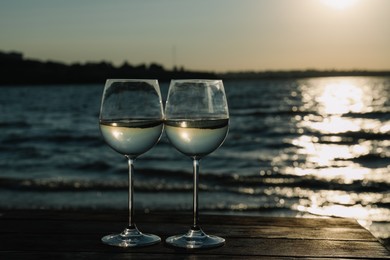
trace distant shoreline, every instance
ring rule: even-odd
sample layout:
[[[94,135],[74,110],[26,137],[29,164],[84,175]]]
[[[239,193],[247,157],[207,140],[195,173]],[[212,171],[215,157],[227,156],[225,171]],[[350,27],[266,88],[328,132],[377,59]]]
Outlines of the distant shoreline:
[[[183,67],[170,70],[166,70],[163,66],[156,63],[136,65],[125,63],[117,67],[108,62],[104,61],[99,62],[75,63],[69,65],[64,63],[51,61],[43,61],[24,58],[22,53],[18,52],[4,52],[0,51],[0,68],[2,72],[2,77],[0,77],[0,85],[23,85],[27,84],[31,85],[54,84],[78,84],[99,83],[103,82],[108,78],[146,78],[157,79],[161,81],[168,81],[175,78],[208,78],[213,79],[220,78],[226,80],[270,79],[281,79],[338,76],[390,76],[390,70],[386,71],[350,70],[318,70],[310,69],[306,70],[254,71],[242,71],[219,73],[207,71],[193,71],[184,69]]]
[[[222,79],[246,79],[244,80],[253,79],[287,79],[302,78],[325,77],[337,77],[360,76],[373,76],[390,77],[390,71],[379,71],[357,70],[292,70],[290,71],[273,71],[251,72],[231,72],[220,74]]]

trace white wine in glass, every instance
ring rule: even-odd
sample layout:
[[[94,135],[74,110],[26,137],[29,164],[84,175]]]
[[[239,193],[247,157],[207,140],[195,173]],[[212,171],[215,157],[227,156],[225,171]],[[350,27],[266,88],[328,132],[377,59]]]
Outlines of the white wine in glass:
[[[169,87],[168,95],[165,110],[165,132],[171,144],[179,151],[185,155],[193,159],[193,224],[190,228],[187,233],[166,238],[166,242],[170,245],[177,247],[192,249],[217,247],[224,245],[225,239],[220,237],[206,234],[199,226],[198,207],[198,189],[199,163],[200,159],[216,150],[224,141],[227,135],[229,126],[229,117],[228,106],[223,84],[221,80],[172,80]]]
[[[128,217],[128,226],[121,233],[108,235],[102,238],[102,242],[109,245],[124,247],[137,247],[151,245],[161,242],[161,238],[152,234],[145,234],[139,231],[134,222],[133,191],[133,181],[134,161],[137,157],[151,149],[158,142],[163,130],[163,112],[161,95],[159,86],[157,80],[113,79],[107,79],[102,98],[99,120],[101,133],[106,143],[114,150],[127,158],[129,170]]]

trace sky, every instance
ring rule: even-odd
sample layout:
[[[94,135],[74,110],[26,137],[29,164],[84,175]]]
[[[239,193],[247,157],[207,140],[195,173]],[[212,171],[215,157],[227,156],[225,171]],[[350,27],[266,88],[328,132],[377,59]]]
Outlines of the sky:
[[[22,52],[26,58],[64,62],[66,63],[107,61],[119,66],[125,62],[135,65],[157,63],[170,70],[174,66],[192,70],[223,72],[234,71],[288,70],[305,69],[347,69],[390,70],[390,0],[136,0],[0,0],[0,51],[15,51]]]

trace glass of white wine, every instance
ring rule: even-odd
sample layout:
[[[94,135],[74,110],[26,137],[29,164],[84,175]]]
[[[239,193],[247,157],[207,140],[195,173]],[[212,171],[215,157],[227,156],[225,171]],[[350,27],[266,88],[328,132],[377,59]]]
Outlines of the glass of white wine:
[[[133,167],[134,161],[137,157],[151,149],[158,142],[163,130],[163,111],[162,100],[159,86],[157,80],[119,79],[108,79],[105,85],[102,97],[99,120],[101,133],[106,143],[114,150],[127,158],[129,170],[128,179],[129,183],[128,204],[129,215],[128,216],[128,225],[121,233],[108,235],[102,238],[102,242],[109,245],[124,247],[137,247],[155,244],[161,241],[161,238],[152,234],[145,234],[139,231],[134,222],[133,191]]]
[[[193,159],[193,224],[186,234],[172,236],[167,238],[166,242],[170,245],[177,247],[192,249],[201,248],[208,248],[222,246],[225,242],[224,238],[206,234],[199,226],[198,207],[198,190],[199,162],[202,158],[216,150],[224,141],[227,135],[229,126],[229,116],[227,100],[222,80],[197,80],[172,80],[169,87],[165,110],[165,132],[171,144],[179,151],[185,155]]]

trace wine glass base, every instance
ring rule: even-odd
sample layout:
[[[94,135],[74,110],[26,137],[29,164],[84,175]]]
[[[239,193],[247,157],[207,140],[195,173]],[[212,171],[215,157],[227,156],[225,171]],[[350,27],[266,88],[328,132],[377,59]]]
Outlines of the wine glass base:
[[[152,245],[159,243],[161,240],[161,238],[155,235],[151,234],[146,234],[142,233],[135,227],[133,228],[126,228],[122,233],[116,234],[112,234],[105,236],[101,239],[103,243],[108,245],[122,247],[140,247]]]
[[[189,249],[208,248],[213,248],[222,246],[225,242],[225,239],[220,237],[206,234],[200,228],[195,230],[191,229],[185,234],[181,235],[177,235],[166,238],[166,243],[172,246],[177,247]]]

